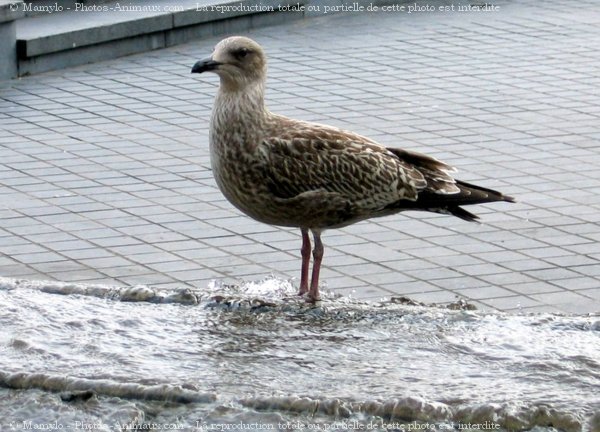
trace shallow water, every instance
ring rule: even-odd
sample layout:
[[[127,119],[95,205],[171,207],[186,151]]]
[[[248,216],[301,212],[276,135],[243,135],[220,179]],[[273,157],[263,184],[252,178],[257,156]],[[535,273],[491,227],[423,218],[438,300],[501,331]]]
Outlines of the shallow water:
[[[121,288],[0,279],[0,430],[36,429],[117,430],[431,430],[455,429],[600,431],[600,316],[516,315],[385,303],[373,304],[327,294],[319,306],[306,305],[294,295],[295,289],[286,281],[271,279],[238,287],[215,285],[204,291],[155,291],[146,287]]]

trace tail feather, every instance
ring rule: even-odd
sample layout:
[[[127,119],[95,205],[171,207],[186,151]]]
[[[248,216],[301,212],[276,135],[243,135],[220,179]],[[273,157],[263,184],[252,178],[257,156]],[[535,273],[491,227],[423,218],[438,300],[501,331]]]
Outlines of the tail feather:
[[[458,195],[462,195],[464,192],[468,192],[472,198],[463,204],[479,204],[489,202],[499,201],[516,202],[516,200],[512,197],[504,194],[495,190],[486,188],[469,183],[460,180],[456,180],[456,184],[462,192]]]
[[[458,180],[456,180],[456,185],[461,190],[457,193],[451,194],[441,194],[431,190],[425,190],[420,192],[416,201],[409,201],[403,200],[394,204],[394,208],[405,210],[420,210],[453,215],[467,221],[477,221],[479,217],[460,206],[502,201],[511,202],[516,202],[513,197],[505,195],[500,192]]]
[[[481,203],[501,201],[512,202],[517,202],[513,197],[505,195],[495,190],[468,183],[460,180],[456,180],[456,185],[460,188],[461,192],[456,196],[458,205],[480,204]]]
[[[460,207],[466,205],[479,204],[498,201],[515,202],[513,197],[505,195],[498,191],[454,179],[449,173],[455,171],[452,167],[432,157],[419,153],[396,148],[387,148],[391,153],[404,163],[409,164],[418,169],[427,183],[425,189],[419,191],[415,201],[405,200],[398,201],[386,207],[386,210],[396,211],[409,210],[421,210],[453,215],[468,221],[476,221],[480,218]]]

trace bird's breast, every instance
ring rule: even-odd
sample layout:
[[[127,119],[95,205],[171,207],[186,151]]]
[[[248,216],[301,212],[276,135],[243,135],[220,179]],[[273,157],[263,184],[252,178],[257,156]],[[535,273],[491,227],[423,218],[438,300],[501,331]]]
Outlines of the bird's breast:
[[[256,130],[245,127],[239,127],[234,123],[224,124],[215,123],[211,129],[210,134],[210,147],[211,165],[216,183],[223,194],[233,205],[243,212],[257,220],[268,223],[277,224],[276,220],[268,214],[269,192],[265,181],[264,164],[255,150],[261,138],[256,132]]]

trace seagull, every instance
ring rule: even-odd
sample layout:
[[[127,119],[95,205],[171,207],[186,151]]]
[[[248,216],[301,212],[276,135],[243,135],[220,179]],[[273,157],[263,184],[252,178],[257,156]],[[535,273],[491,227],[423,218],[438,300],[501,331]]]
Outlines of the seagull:
[[[211,56],[194,63],[191,73],[213,72],[219,76],[220,83],[211,115],[209,141],[212,171],[217,184],[224,195],[234,206],[255,220],[272,225],[300,228],[302,238],[301,254],[302,260],[299,293],[313,303],[320,300],[319,277],[324,250],[320,235],[327,229],[344,227],[366,219],[391,215],[406,210],[419,210],[452,215],[468,221],[475,221],[479,218],[461,206],[499,201],[515,202],[513,198],[496,191],[454,179],[451,175],[456,169],[432,157],[409,150],[384,146],[362,135],[330,126],[293,119],[268,111],[264,99],[267,70],[267,58],[263,49],[258,43],[246,37],[234,36],[218,42]],[[314,240],[312,273],[309,287],[311,244],[310,231]]]

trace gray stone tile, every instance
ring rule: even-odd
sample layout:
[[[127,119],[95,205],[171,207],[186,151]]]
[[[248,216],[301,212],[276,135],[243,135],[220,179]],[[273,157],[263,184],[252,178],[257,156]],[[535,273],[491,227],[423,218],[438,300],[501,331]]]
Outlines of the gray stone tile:
[[[527,282],[523,283],[511,284],[504,285],[505,288],[514,292],[525,295],[534,294],[553,292],[557,292],[563,290],[559,286],[554,283],[545,282],[541,281],[537,281],[533,282]]]
[[[177,262],[181,260],[181,258],[175,255],[164,252],[158,252],[154,253],[147,253],[131,254],[127,255],[127,258],[135,263],[142,264],[147,266],[151,264],[163,263],[170,262]]]
[[[378,301],[384,298],[390,298],[390,293],[382,288],[371,285],[365,285],[361,286],[357,286],[340,289],[336,289],[335,292],[344,295],[357,299],[362,300]]]
[[[51,250],[59,252],[64,251],[74,251],[86,249],[90,249],[94,247],[91,243],[81,240],[73,238],[72,240],[63,240],[53,241],[47,245]]]
[[[5,277],[22,278],[44,279],[45,274],[37,271],[25,264],[19,263],[4,265],[0,265],[0,274]],[[49,276],[45,279],[54,279]]]
[[[528,312],[542,305],[542,302],[532,298],[523,296],[506,296],[508,297],[490,298],[479,300],[482,303],[495,309],[499,310],[515,312]],[[543,304],[544,308],[539,310],[541,312],[555,312],[556,308]]]
[[[153,270],[161,273],[172,274],[183,271],[188,270],[198,270],[198,264],[181,259],[180,260],[163,262],[151,263],[146,265]]]
[[[586,289],[579,292],[582,295],[600,302],[600,287],[595,287],[597,288],[590,289]]]
[[[471,276],[497,275],[502,274],[507,274],[511,272],[507,269],[495,264],[479,264],[481,265],[462,266],[458,266],[453,269],[459,272]]]
[[[522,273],[512,272],[508,273],[487,275],[479,275],[478,277],[483,280],[491,284],[502,286],[505,284],[524,283],[534,282],[536,280],[534,278]]]
[[[523,272],[524,275],[527,275],[536,279],[544,281],[550,281],[550,282],[562,279],[575,278],[581,275],[571,270],[566,268],[554,267],[540,270],[536,270]]]
[[[502,288],[497,286],[490,286],[486,286],[475,288],[469,288],[463,289],[456,291],[459,295],[465,298],[469,299],[480,300],[487,304],[487,300],[503,297],[515,297],[515,293],[507,289]]]
[[[411,281],[414,279],[410,277],[398,272],[393,272],[383,273],[378,273],[365,275],[361,274],[356,276],[356,278],[365,282],[372,285],[393,284],[403,282]]]
[[[572,291],[584,290],[588,288],[596,288],[600,287],[600,278],[584,277],[574,277],[576,278],[560,279],[552,281],[552,283],[559,287]]]
[[[118,277],[118,281],[124,284],[129,286],[138,285],[149,285],[151,286],[163,284],[169,284],[177,282],[170,276],[158,273],[149,273],[147,274],[142,274],[140,275],[136,274],[129,276],[126,275]]]
[[[340,265],[336,266],[336,269],[343,274],[356,277],[360,276],[373,275],[377,275],[383,273],[387,273],[388,271],[385,267],[379,264],[375,263],[367,263],[359,266],[353,265]]]
[[[106,268],[111,269],[117,267],[121,267],[130,266],[132,263],[128,260],[122,257],[114,256],[106,256],[106,257],[78,259],[78,263],[79,262],[88,267],[100,270],[104,273]]]
[[[595,305],[591,298],[574,292],[566,291],[561,292],[536,294],[530,295],[531,298],[547,305],[551,305],[567,313],[581,314],[597,312]]]
[[[60,253],[70,259],[74,260],[78,260],[98,258],[111,257],[112,255],[110,252],[99,248],[90,248],[88,249],[64,250],[63,249]]]
[[[480,279],[474,277],[468,276],[461,276],[452,278],[431,280],[430,283],[440,288],[456,291],[468,288],[476,288],[488,286],[488,283]]]
[[[150,269],[144,266],[138,265],[126,265],[124,266],[111,266],[106,268],[102,268],[102,273],[104,273],[108,276],[112,278],[119,279],[125,277],[134,277],[137,275],[146,275],[152,273]]]
[[[418,293],[411,294],[409,297],[414,300],[428,304],[440,304],[449,303],[457,300],[458,296],[454,293],[449,291],[442,290],[440,291],[434,291]]]
[[[102,280],[106,280],[106,276],[99,272],[95,270],[86,268],[86,269],[77,270],[73,270],[50,272],[47,273],[51,278],[56,280],[63,281],[77,282],[92,283],[92,281]]]

